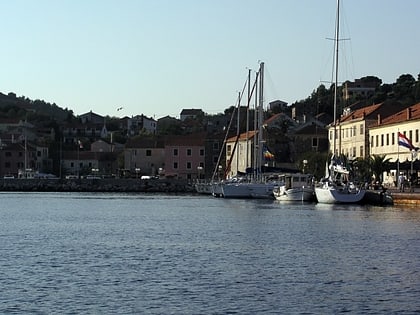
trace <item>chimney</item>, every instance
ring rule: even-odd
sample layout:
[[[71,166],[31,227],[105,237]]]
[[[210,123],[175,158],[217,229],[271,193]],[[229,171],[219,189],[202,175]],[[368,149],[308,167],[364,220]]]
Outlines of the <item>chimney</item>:
[[[410,120],[411,116],[411,109],[412,108],[408,107],[406,113],[407,111],[407,118],[405,119]]]
[[[381,117],[381,116],[379,113],[377,116],[377,122],[378,126],[380,126],[382,122]]]

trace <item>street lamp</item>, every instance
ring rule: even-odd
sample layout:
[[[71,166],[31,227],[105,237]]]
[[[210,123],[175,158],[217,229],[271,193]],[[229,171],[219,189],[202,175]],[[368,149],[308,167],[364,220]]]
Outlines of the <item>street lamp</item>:
[[[201,172],[203,171],[203,167],[202,166],[198,166],[197,169],[197,174],[198,172],[197,177],[199,179],[201,179]]]
[[[305,173],[305,170],[308,162],[305,158],[302,162],[303,162],[303,173]]]

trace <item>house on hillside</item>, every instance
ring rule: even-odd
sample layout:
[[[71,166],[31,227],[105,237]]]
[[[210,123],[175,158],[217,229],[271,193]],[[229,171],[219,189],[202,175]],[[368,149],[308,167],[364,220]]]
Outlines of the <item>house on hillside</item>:
[[[280,100],[277,100],[270,102],[268,106],[271,111],[282,112],[286,111],[288,103]]]
[[[199,134],[183,136],[170,136],[165,139],[165,169],[164,167],[165,176],[170,177],[176,177],[180,179],[194,179],[203,178],[205,171],[206,173],[205,156],[205,141],[206,137],[204,133],[203,134]]]
[[[293,153],[295,159],[305,153],[309,151],[318,152],[324,152],[328,150],[328,131],[322,123],[311,122],[313,123],[303,125],[296,129],[290,136],[292,138],[293,148],[294,148]]]
[[[96,152],[80,150],[75,151],[66,151],[62,152],[61,169],[63,175],[88,176],[97,176],[99,177],[108,176],[116,174],[118,166],[117,163],[117,153],[113,152]]]
[[[354,97],[361,97],[365,99],[366,99],[374,95],[377,85],[378,87],[378,83],[375,79],[375,81],[367,81],[359,79],[357,79],[353,82],[348,81],[344,83],[342,89],[343,99],[346,100],[350,99]]]
[[[105,124],[101,123],[88,123],[82,124],[80,123],[76,124],[67,124],[61,127],[62,131],[63,138],[63,142],[68,144],[73,143],[77,143],[81,139],[85,139],[91,142],[98,141],[96,140],[107,138],[108,136],[108,131]]]
[[[48,146],[30,142],[18,141],[8,143],[2,143],[2,148],[0,151],[0,174],[1,178],[6,175],[12,175],[16,177],[26,177],[27,173],[35,174],[36,172],[45,173],[50,173],[53,167],[53,163],[49,156]]]
[[[95,152],[123,152],[124,148],[124,146],[123,144],[115,143],[109,143],[106,141],[101,139],[96,141],[91,144],[90,151]]]
[[[180,119],[181,121],[185,121],[187,119],[197,119],[195,118],[200,117],[204,116],[204,112],[200,109],[183,109],[180,114]]]
[[[136,176],[137,177],[142,175],[153,176],[157,175],[162,172],[165,166],[165,144],[163,138],[144,136],[146,137],[138,137],[130,139],[127,141],[124,151],[124,168],[129,175],[130,173],[132,177]]]
[[[152,135],[156,134],[157,126],[157,122],[153,118],[149,118],[145,116],[143,114],[141,115],[137,115],[132,117],[127,120],[127,128],[129,136],[139,135],[141,133],[154,134]]]
[[[95,124],[100,124],[104,125],[105,123],[105,117],[102,116],[91,111],[86,113],[78,116],[82,124],[92,123]]]

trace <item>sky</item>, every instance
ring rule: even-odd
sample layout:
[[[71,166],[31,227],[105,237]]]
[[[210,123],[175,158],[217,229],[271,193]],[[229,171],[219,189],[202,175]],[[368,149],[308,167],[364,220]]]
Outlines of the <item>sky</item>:
[[[119,117],[143,114],[156,119],[166,116],[178,117],[183,108],[199,108],[209,114],[218,114],[234,104],[251,68],[253,77],[262,61],[265,65],[264,104],[278,99],[290,103],[307,98],[321,83],[328,85],[332,78],[333,42],[336,18],[336,0],[74,0],[0,0],[1,17],[0,22],[0,92],[6,94],[12,92],[33,100],[38,99],[72,110],[77,115],[92,111],[98,114]],[[341,0],[339,58],[339,81],[352,80],[369,75],[377,76],[385,83],[394,83],[401,74],[412,74],[416,79],[420,71],[420,0],[415,0]]]

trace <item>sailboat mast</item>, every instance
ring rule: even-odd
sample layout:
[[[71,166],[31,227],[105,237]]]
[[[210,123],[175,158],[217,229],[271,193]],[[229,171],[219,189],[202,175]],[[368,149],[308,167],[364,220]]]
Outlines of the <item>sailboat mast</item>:
[[[240,136],[240,117],[241,101],[241,97],[242,95],[240,91],[238,94],[238,104],[237,121],[237,140],[239,140]],[[238,174],[239,170],[239,154],[235,154],[236,158],[236,174]],[[236,142],[235,145],[236,147]]]
[[[248,69],[248,94],[247,100],[246,117],[246,143],[245,141],[246,147],[246,156],[245,171],[250,166],[249,163],[249,111],[251,92],[251,69]]]
[[[340,23],[339,19],[340,1],[341,0],[337,0],[336,24],[335,37],[335,60],[334,64],[335,68],[335,74],[334,95],[334,127],[333,148],[333,155],[337,154],[336,153],[336,149],[337,127],[337,119],[338,87],[338,65],[339,43],[339,27]],[[340,147],[339,150],[340,152]]]
[[[261,62],[260,67],[260,83],[259,96],[258,117],[258,138],[257,149],[258,157],[257,155],[259,177],[262,176],[262,169],[261,171],[262,163],[263,139],[262,135],[263,115],[263,107],[264,97],[263,93],[264,89],[264,62]]]

